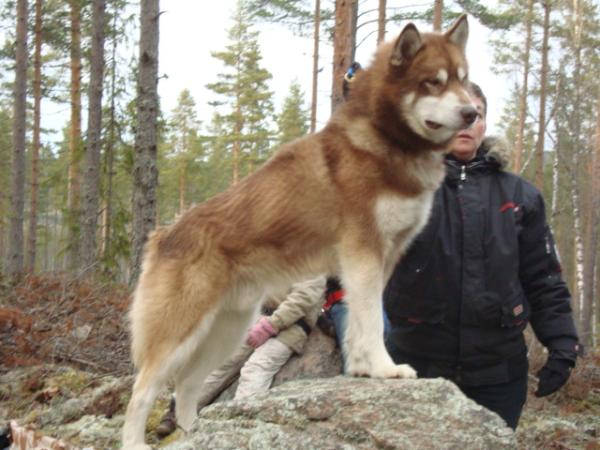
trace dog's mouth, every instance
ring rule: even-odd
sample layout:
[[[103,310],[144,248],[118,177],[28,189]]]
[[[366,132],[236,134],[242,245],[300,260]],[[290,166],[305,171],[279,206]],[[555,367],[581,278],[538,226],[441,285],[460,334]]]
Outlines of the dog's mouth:
[[[473,140],[472,136],[466,133],[459,133],[458,135],[457,133],[457,138],[461,138],[466,139]]]
[[[426,126],[431,129],[436,130],[440,129],[443,125],[439,123],[428,120],[426,120],[425,123]]]

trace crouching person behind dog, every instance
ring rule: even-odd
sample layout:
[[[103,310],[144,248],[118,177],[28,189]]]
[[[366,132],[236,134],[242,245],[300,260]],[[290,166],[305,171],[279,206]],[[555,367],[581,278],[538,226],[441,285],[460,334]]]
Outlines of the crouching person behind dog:
[[[314,279],[294,284],[283,299],[269,299],[268,304],[278,304],[271,315],[263,315],[249,331],[244,345],[221,367],[210,374],[203,382],[204,394],[197,405],[199,409],[212,402],[222,389],[227,386],[240,374],[235,399],[242,399],[269,389],[276,374],[294,353],[301,354],[309,333],[315,325],[325,297],[326,277],[318,277]],[[164,437],[176,430],[175,404],[176,400],[173,396],[167,412],[155,430],[158,437]]]
[[[545,396],[558,390],[567,380],[577,357],[578,339],[571,311],[569,291],[562,278],[551,232],[545,218],[544,203],[540,192],[531,184],[518,176],[503,170],[502,146],[484,141],[486,100],[479,87],[472,83],[471,92],[479,117],[470,129],[460,131],[451,144],[446,161],[447,174],[444,182],[435,195],[429,222],[394,270],[384,294],[385,308],[392,326],[385,342],[394,361],[411,364],[421,377],[443,377],[453,380],[467,396],[501,416],[511,428],[516,429],[527,394],[528,366],[527,351],[523,331],[529,321],[537,337],[549,352],[547,363],[540,372],[536,396]]]
[[[312,280],[294,284],[290,292],[285,299],[271,315],[262,317],[249,332],[246,343],[256,349],[241,370],[238,387],[236,392],[235,399],[241,399],[269,389],[275,375],[294,353],[301,354],[308,335],[316,323],[325,296],[325,277],[319,277]]]

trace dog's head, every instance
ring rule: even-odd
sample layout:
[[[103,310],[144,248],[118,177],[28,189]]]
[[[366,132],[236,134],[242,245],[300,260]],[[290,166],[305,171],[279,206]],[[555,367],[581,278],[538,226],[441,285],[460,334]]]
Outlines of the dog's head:
[[[420,33],[414,24],[407,24],[395,42],[386,44],[379,51],[373,64],[372,74],[365,78],[371,78],[371,88],[375,85],[379,86],[378,92],[371,96],[371,106],[380,121],[385,120],[386,127],[396,138],[406,140],[406,136],[398,136],[398,132],[392,130],[404,130],[404,134],[413,132],[421,139],[434,144],[434,148],[443,148],[459,130],[469,127],[476,120],[477,112],[467,91],[468,79],[468,66],[465,56],[465,50],[468,33],[467,16],[463,15],[444,33]]]

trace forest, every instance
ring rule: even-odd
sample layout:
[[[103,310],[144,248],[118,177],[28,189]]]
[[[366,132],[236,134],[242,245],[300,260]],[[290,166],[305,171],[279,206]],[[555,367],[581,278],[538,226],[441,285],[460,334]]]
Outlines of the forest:
[[[385,37],[386,24],[411,21],[439,29],[465,11],[489,30],[489,39],[494,51],[493,72],[510,75],[515,84],[502,86],[507,98],[497,125],[513,148],[513,169],[543,189],[565,276],[571,289],[582,336],[591,344],[598,320],[600,275],[597,262],[600,206],[599,156],[600,60],[600,20],[597,2],[589,0],[499,1],[492,7],[478,1],[434,2],[417,7],[392,7],[384,2],[330,2],[245,0],[238,2],[227,26],[229,41],[209,50],[222,69],[206,87],[215,94],[208,100],[213,111],[211,120],[199,123],[196,101],[186,86],[181,88],[176,107],[169,111],[160,110],[158,46],[160,19],[126,0],[4,1],[0,22],[5,37],[0,55],[0,237],[1,273],[63,273],[129,283],[136,278],[141,250],[147,232],[157,225],[169,223],[192,204],[202,202],[259,167],[281,144],[316,129],[317,88],[329,92],[332,108],[342,100],[342,76],[355,57],[357,30],[370,20],[380,42]],[[305,37],[307,50],[314,56],[312,93],[304,92],[298,83],[292,83],[281,108],[275,109],[271,84],[273,76],[263,62],[258,37],[264,24],[277,24]],[[45,104],[59,105],[65,123],[57,125],[55,114],[45,121]],[[319,71],[332,70],[331,86],[318,86]],[[331,69],[324,68],[318,57],[334,61]]]
[[[505,92],[496,127],[512,148],[512,172],[522,175],[544,193],[547,219],[553,231],[580,338],[586,349],[596,348],[600,334],[600,146],[600,6],[597,0],[436,0],[411,3],[378,0],[237,0],[226,24],[228,41],[203,43],[221,69],[211,74],[210,99],[196,99],[187,86],[182,86],[174,109],[163,111],[158,90],[161,80],[159,47],[161,15],[167,0],[4,0],[0,7],[0,258],[0,311],[6,299],[28,285],[33,293],[39,285],[60,279],[79,287],[80,282],[90,283],[87,292],[114,288],[116,309],[125,309],[120,302],[139,277],[143,246],[149,233],[158,226],[173,223],[185,210],[214,196],[259,168],[282,144],[319,129],[318,116],[328,116],[343,100],[343,75],[355,58],[362,28],[370,24],[377,43],[391,38],[385,27],[413,22],[423,29],[445,30],[462,12],[485,28],[492,51],[492,72],[509,81],[497,88]],[[278,27],[303,40],[312,60],[310,93],[297,82],[291,83],[280,107],[274,101],[273,68],[265,66],[259,36],[264,27]],[[211,120],[199,120],[199,105],[212,111]],[[319,96],[327,99],[327,111],[317,109]],[[330,84],[323,86],[324,71]],[[0,312],[0,323],[8,317]]]

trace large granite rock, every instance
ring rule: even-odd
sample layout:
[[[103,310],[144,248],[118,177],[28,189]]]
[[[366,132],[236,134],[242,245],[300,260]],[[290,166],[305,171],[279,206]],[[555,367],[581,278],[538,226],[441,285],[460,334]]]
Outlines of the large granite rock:
[[[338,376],[331,378],[290,381],[272,389],[268,392],[245,400],[217,403],[202,410],[191,432],[186,436],[165,448],[170,450],[279,449],[285,450],[336,449],[510,449],[517,448],[514,435],[498,416],[465,397],[455,385],[442,379],[420,380],[381,380]]]

